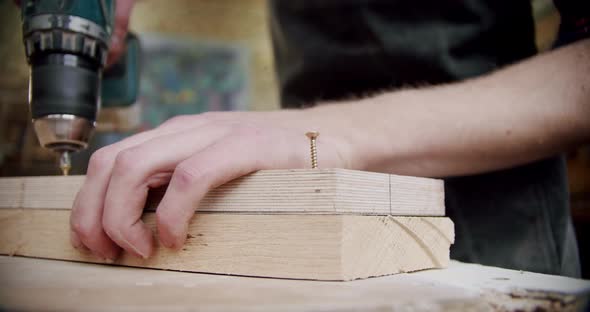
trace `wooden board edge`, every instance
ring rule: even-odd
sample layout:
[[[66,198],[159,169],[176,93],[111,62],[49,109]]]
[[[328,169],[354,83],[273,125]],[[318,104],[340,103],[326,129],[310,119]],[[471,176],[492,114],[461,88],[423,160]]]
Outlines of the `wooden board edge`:
[[[339,281],[343,279],[339,270],[341,215],[257,215],[217,213],[197,214],[193,217],[185,246],[179,251],[170,250],[160,245],[155,234],[155,251],[150,259],[144,260],[125,253],[113,263],[78,250],[72,247],[69,240],[69,210],[29,209],[19,210],[11,209],[0,209],[0,254],[5,255],[30,257],[158,269],[243,276]],[[151,228],[155,229],[155,213],[145,213],[143,219]]]
[[[398,261],[391,252],[385,253],[380,257],[375,256],[383,252],[394,239],[396,221],[403,223],[410,219],[434,219],[417,217],[352,216],[334,215],[260,215],[207,213],[194,215],[186,244],[181,251],[172,251],[159,246],[156,239],[156,251],[151,259],[143,260],[125,254],[114,263],[118,265],[207,273],[265,277],[341,281],[393,274],[400,272],[433,267],[422,256],[414,267]],[[28,209],[0,209],[0,254],[99,263],[104,261],[74,249],[69,243],[69,210]],[[154,229],[155,213],[146,213],[143,220]],[[419,269],[416,265],[424,265]]]
[[[450,262],[450,247],[455,241],[454,225],[450,218],[444,217],[416,217],[382,216],[371,218],[352,218],[344,215],[343,220],[342,266],[343,276],[348,280],[416,271],[420,270],[446,268]]]
[[[228,196],[225,203],[223,196],[211,202],[206,197],[200,208],[196,207],[197,211],[218,212],[275,213],[280,214],[306,213],[332,214],[395,215],[444,216],[444,190],[435,190],[431,193],[422,192],[414,198],[433,198],[421,204],[413,205],[411,199],[403,199],[399,210],[392,209],[391,187],[386,182],[389,174],[333,168],[331,169],[300,169],[260,171],[238,179],[251,179],[259,176],[288,174],[294,172],[300,174],[309,174],[312,181],[314,176],[321,175],[325,177],[320,187],[316,188],[312,185],[304,185],[307,191],[288,200],[281,201],[279,194],[270,194],[265,197],[265,192],[252,191],[241,200],[237,197]],[[77,191],[82,185],[84,176],[73,176],[67,177],[51,176],[49,177],[34,177],[0,178],[0,208],[33,208],[70,209]],[[152,190],[149,195],[146,211],[153,211],[163,194],[162,190]],[[261,196],[260,205],[253,205],[254,195]],[[296,210],[292,204],[299,201],[304,209]],[[420,182],[426,178],[404,177],[408,179],[415,179]],[[355,189],[358,179],[366,182],[359,182],[358,190]],[[438,184],[433,179],[429,184]],[[442,197],[437,201],[433,197]]]

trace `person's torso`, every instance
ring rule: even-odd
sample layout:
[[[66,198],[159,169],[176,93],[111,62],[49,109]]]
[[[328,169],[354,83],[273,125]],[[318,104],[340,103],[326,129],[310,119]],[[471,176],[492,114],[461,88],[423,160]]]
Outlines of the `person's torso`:
[[[401,87],[452,82],[480,75],[535,54],[534,27],[530,3],[526,0],[476,0],[460,1],[414,0],[273,0],[271,4],[271,29],[282,102],[283,107],[300,107],[328,100],[337,100],[391,90]],[[454,259],[518,269],[557,274],[579,275],[577,252],[568,210],[568,195],[563,158],[556,157],[525,166],[486,174],[445,179],[445,195],[448,214],[456,224],[456,241],[451,253]],[[395,116],[382,116],[395,122]]]
[[[330,100],[389,90],[407,85],[437,84],[480,75],[496,68],[532,55],[536,52],[534,37],[534,25],[529,1],[482,0],[458,1],[417,0],[413,1],[395,0],[276,0],[271,2],[271,30],[283,105],[287,107],[297,107],[321,100]]]

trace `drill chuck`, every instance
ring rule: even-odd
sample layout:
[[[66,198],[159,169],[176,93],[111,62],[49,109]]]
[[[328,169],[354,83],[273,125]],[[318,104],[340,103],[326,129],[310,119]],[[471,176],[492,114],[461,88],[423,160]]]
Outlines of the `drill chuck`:
[[[76,151],[86,147],[96,119],[100,102],[100,70],[99,65],[75,54],[47,53],[34,56],[31,61],[30,96],[30,107],[35,131],[42,146],[56,150],[61,149]]]
[[[23,23],[23,39],[27,58],[31,68],[29,88],[29,102],[35,130],[41,145],[59,152],[80,150],[86,147],[94,127],[100,105],[102,71],[106,61],[114,1],[70,0],[66,1],[48,0],[29,0],[22,3]]]

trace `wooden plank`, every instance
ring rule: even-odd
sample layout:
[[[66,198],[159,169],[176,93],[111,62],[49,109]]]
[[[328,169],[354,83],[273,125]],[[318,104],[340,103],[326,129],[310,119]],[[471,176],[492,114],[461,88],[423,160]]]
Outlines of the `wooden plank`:
[[[287,213],[324,214],[402,215],[423,216],[444,216],[444,186],[441,180],[339,169],[322,169],[316,170],[302,169],[300,170],[276,170],[260,171],[232,181],[209,192],[196,209],[203,212]],[[77,192],[84,180],[84,176],[52,177],[34,177],[0,178],[0,208],[70,209]],[[163,195],[164,189],[152,191],[147,204],[147,210],[153,210]]]
[[[149,260],[141,260],[126,254],[115,262],[120,265],[187,271],[255,276],[323,280],[350,280],[447,266],[449,261],[449,248],[454,238],[453,224],[450,219],[442,217],[423,217],[275,214],[196,213],[192,220],[186,245],[178,253],[157,245],[154,255]],[[69,211],[44,209],[0,209],[0,254],[91,262],[103,262],[70,246],[69,239]],[[153,230],[155,226],[155,213],[144,213],[144,220]]]
[[[265,311],[555,311],[587,311],[588,296],[590,292],[590,282],[577,279],[497,268],[451,261],[450,266],[443,270],[429,270],[370,279],[339,283],[330,282],[253,278],[130,268],[29,258],[0,256],[0,309],[8,311],[71,311],[75,310],[94,311]]]
[[[383,276],[395,273],[389,263],[390,259],[395,259],[395,265],[399,272],[408,272],[418,270],[418,268],[442,268],[447,267],[449,259],[449,249],[454,240],[454,227],[451,219],[438,217],[404,217],[384,216],[369,218],[347,216],[343,218],[342,248],[341,263],[344,280],[351,280],[357,277]]]

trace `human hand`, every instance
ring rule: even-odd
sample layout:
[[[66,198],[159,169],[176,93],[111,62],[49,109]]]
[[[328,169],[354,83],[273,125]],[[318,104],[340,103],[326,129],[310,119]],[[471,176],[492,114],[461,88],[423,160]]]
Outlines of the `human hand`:
[[[135,0],[117,0],[115,7],[114,28],[111,36],[111,40],[107,60],[107,67],[115,63],[121,56],[124,52],[126,47],[125,44],[125,39],[127,35],[130,16]]]
[[[209,190],[243,175],[262,169],[310,168],[309,141],[305,134],[308,130],[319,130],[322,134],[318,139],[318,146],[320,166],[345,168],[349,165],[350,149],[347,141],[334,135],[339,132],[313,125],[306,110],[257,113],[242,112],[210,113],[175,117],[155,129],[141,133],[101,149],[93,154],[90,161],[85,182],[76,197],[71,216],[71,239],[73,246],[82,249],[86,248],[100,258],[114,260],[122,248],[126,251],[139,257],[147,258],[152,254],[154,244],[152,232],[141,220],[148,190],[169,183],[168,190],[156,210],[157,226],[160,242],[168,248],[179,249],[185,241],[189,222],[199,202]]]

